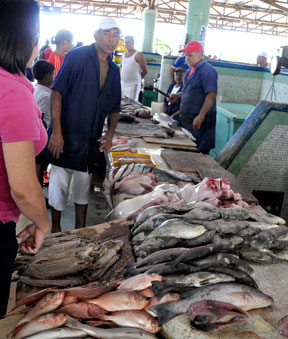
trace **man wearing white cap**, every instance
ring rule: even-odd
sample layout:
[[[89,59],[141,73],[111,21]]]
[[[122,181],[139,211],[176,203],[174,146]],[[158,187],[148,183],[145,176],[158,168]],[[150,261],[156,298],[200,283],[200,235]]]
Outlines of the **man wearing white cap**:
[[[65,208],[69,193],[75,204],[75,228],[85,227],[91,180],[91,176],[99,159],[99,151],[110,151],[114,133],[117,123],[121,105],[121,89],[119,68],[112,62],[111,55],[119,42],[120,30],[116,21],[111,18],[106,18],[101,21],[97,30],[94,35],[95,43],[75,49],[68,53],[52,87],[51,107],[52,123],[49,128],[48,159],[52,165],[49,186],[49,203],[51,207],[52,221],[52,233],[61,231],[60,223],[61,213]],[[104,121],[108,116],[108,132],[102,137]]]

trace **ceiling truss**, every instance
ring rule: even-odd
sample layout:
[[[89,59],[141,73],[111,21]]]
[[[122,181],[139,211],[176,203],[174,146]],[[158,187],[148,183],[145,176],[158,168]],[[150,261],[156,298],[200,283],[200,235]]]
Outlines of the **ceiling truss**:
[[[250,32],[255,33],[284,36],[288,36],[288,1],[258,0],[260,1],[250,0],[243,1],[227,0],[212,0],[210,14],[209,27],[219,29]],[[96,0],[92,1],[78,0],[48,0],[39,2],[41,6],[61,7],[61,13],[68,13],[92,15],[131,19],[142,19],[143,10],[148,7],[157,9],[157,21],[160,22],[185,25],[186,19],[186,13],[188,5],[188,0]]]

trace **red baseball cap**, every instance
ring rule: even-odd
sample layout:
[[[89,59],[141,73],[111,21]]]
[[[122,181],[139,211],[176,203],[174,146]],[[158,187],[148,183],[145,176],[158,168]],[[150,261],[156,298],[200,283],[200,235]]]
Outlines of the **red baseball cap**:
[[[199,42],[195,41],[192,41],[188,43],[184,48],[185,49],[180,50],[179,52],[191,53],[195,51],[198,51],[203,53],[204,51],[203,47]]]

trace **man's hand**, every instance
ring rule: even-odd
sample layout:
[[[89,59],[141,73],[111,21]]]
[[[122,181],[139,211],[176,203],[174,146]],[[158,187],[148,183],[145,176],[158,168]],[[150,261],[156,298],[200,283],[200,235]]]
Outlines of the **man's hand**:
[[[196,129],[200,129],[203,121],[204,119],[200,114],[196,116],[193,121],[193,128]]]
[[[100,145],[99,149],[102,153],[104,151],[109,152],[112,146],[112,137],[108,136],[109,135],[105,135],[98,139],[98,142],[104,142]]]
[[[49,142],[48,146],[48,150],[52,153],[53,157],[57,158],[57,159],[59,158],[61,153],[63,153],[64,141],[62,134],[53,134],[53,131],[52,133]]]
[[[182,93],[174,93],[176,94],[171,94],[168,98],[167,96],[167,101],[171,103],[175,103],[178,99],[180,99],[182,95]]]
[[[29,224],[31,225],[27,225],[25,229],[16,236],[19,238],[24,238],[20,244],[19,245],[20,248],[26,252],[34,254],[37,253],[42,244],[45,237],[49,230],[49,226],[44,229],[41,229],[34,224]]]

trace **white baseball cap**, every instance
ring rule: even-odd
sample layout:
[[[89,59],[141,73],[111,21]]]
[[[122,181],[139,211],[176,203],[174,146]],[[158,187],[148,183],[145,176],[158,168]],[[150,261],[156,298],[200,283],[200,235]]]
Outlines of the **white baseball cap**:
[[[121,33],[121,31],[118,24],[116,20],[112,18],[104,18],[104,19],[100,21],[98,28],[98,29],[107,30],[114,28],[117,28]]]

